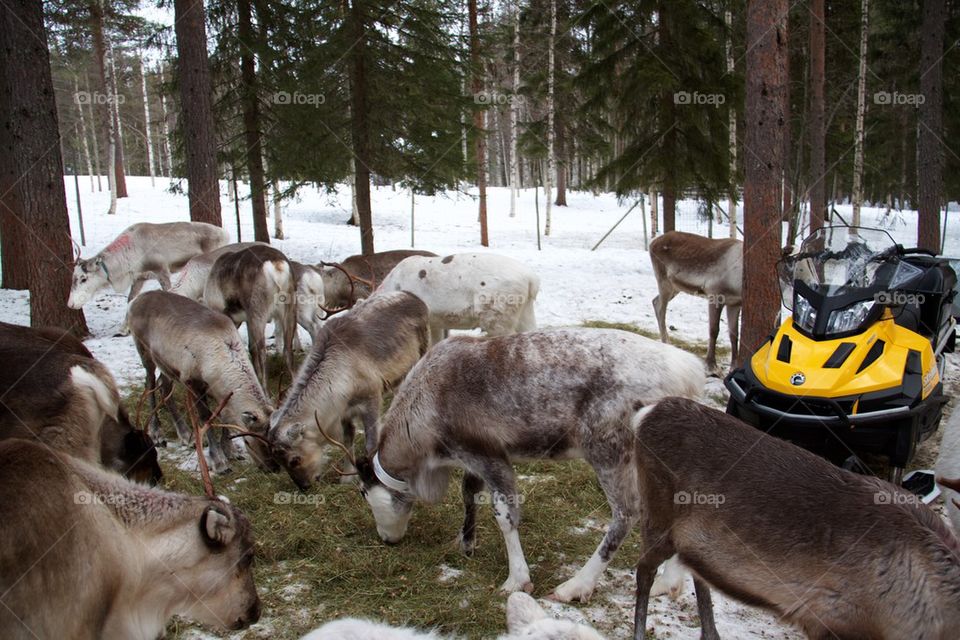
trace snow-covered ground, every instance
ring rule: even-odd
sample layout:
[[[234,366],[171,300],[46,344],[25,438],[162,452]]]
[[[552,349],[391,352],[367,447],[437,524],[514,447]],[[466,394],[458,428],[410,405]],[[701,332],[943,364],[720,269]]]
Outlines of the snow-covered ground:
[[[649,258],[644,249],[644,224],[638,206],[595,252],[590,249],[628,210],[632,202],[619,203],[612,195],[569,192],[569,206],[553,208],[553,235],[541,238],[542,250],[538,250],[533,189],[522,191],[516,218],[509,218],[509,190],[494,188],[488,193],[490,251],[514,257],[536,269],[542,279],[536,310],[540,326],[575,325],[587,320],[632,323],[653,331],[657,329],[651,302],[657,290]],[[335,260],[360,252],[359,230],[345,224],[351,206],[348,188],[332,195],[305,188],[298,199],[283,206],[284,228],[287,239],[273,243],[293,259],[311,263]],[[154,188],[147,177],[127,177],[130,198],[120,199],[116,216],[106,216],[108,194],[90,191],[89,179],[81,176],[80,185],[87,243],[82,254],[89,257],[105,246],[127,226],[136,222],[165,222],[189,219],[186,195],[169,193],[167,179],[158,179]],[[480,250],[476,198],[470,194],[452,192],[432,197],[415,197],[415,246],[442,254]],[[109,366],[122,386],[142,381],[142,371],[131,338],[114,337],[122,322],[126,295],[104,291],[84,309],[93,337],[86,342],[95,355]],[[376,250],[411,247],[411,193],[380,186],[372,191]],[[719,596],[715,596],[719,628],[726,638],[799,638],[766,614]],[[686,589],[678,604],[661,598],[654,603],[650,623],[659,638],[699,638],[691,587]],[[682,294],[671,303],[668,319],[673,335],[698,342],[706,341],[707,309],[705,301]],[[29,324],[28,294],[0,289],[0,320]],[[614,573],[605,577],[603,588],[614,590],[612,598],[625,622],[632,619],[632,578]],[[884,225],[904,245],[915,245],[916,216],[906,211]],[[696,216],[697,203],[687,200],[678,206],[679,229],[707,235],[707,223]],[[238,238],[233,204],[227,197],[224,184],[223,218],[234,241]],[[240,201],[242,240],[253,239],[248,202]],[[67,177],[68,197],[74,238],[79,238],[72,176]],[[862,213],[864,226],[879,226],[885,211],[866,207]],[[947,254],[960,255],[960,229],[948,229]],[[610,615],[610,610],[587,608],[583,610],[595,620]],[[613,623],[614,637],[627,637],[629,625]],[[723,394],[722,384],[713,378],[709,389]],[[840,206],[840,214],[849,221],[851,208]],[[721,329],[721,345],[726,343],[726,328]],[[726,228],[716,228],[717,234],[726,235]],[[540,193],[541,217],[544,202]]]

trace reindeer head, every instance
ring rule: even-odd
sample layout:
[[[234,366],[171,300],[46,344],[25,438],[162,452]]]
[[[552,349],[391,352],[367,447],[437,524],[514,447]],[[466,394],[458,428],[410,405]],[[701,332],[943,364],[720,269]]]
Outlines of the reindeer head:
[[[402,488],[406,483],[390,476],[380,468],[376,454],[373,459],[362,458],[357,460],[355,464],[360,481],[360,492],[370,506],[373,513],[378,533],[382,540],[389,545],[399,543],[405,536],[414,504],[414,496]],[[390,488],[384,484],[384,480],[390,483]]]
[[[189,553],[194,557],[185,559],[186,570],[178,570],[177,575],[191,596],[179,614],[202,623],[234,630],[242,629],[259,620],[261,607],[253,577],[252,567],[254,556],[252,528],[246,517],[232,505],[217,499],[208,499],[197,521],[197,542],[189,546]]]
[[[71,289],[67,304],[72,309],[80,309],[99,291],[111,284],[102,257],[97,256],[88,260],[76,259],[73,272]]]
[[[312,422],[300,419],[289,419],[282,408],[272,416],[268,438],[273,450],[274,460],[287,471],[294,483],[304,492],[322,477],[327,461],[327,445],[335,442],[329,437],[321,426],[319,417],[316,413]]]
[[[226,422],[252,434],[266,437],[269,427],[270,420],[274,410],[271,405],[240,393],[234,393],[225,407],[224,412]],[[248,435],[243,437],[245,445],[259,468],[264,471],[275,472],[279,470],[272,454],[270,446],[264,439]]]

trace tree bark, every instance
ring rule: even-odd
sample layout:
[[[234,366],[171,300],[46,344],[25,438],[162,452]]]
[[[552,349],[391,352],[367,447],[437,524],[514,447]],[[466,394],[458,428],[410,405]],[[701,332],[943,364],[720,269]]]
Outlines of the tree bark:
[[[667,176],[667,179],[664,184],[662,192],[663,206],[663,233],[675,230],[677,193],[671,176]]]
[[[940,212],[943,183],[942,177],[943,163],[942,137],[943,133],[943,73],[942,64],[946,14],[946,0],[925,0],[923,10],[920,80],[921,92],[924,97],[919,109],[920,135],[920,161],[918,246],[940,253]]]
[[[510,217],[515,217],[518,194],[520,187],[518,148],[518,126],[520,102],[519,98],[520,80],[520,0],[515,0],[513,18],[513,65],[512,92],[510,107],[510,184],[511,190]]]
[[[91,126],[90,129],[92,141],[92,153],[94,165],[94,171],[96,175],[97,191],[102,192],[101,169],[101,160],[98,136],[97,131],[97,120],[95,111],[92,102],[88,102]],[[91,95],[89,78],[85,75],[85,85],[87,96]]]
[[[166,160],[166,166],[165,175],[169,178],[173,178],[173,162],[170,143],[170,137],[168,116],[168,112],[165,94],[161,90],[160,97],[161,115],[162,119],[161,122],[162,146]],[[161,63],[160,70],[160,80],[161,86],[165,84],[165,76],[164,63]]]
[[[0,99],[0,188],[4,225],[2,231],[4,238],[12,230],[6,223],[13,219],[19,224],[18,234],[29,240],[18,243],[20,250],[29,245],[29,250],[16,257],[16,267],[25,269],[30,291],[31,326],[56,326],[82,337],[88,334],[82,311],[68,309],[66,302],[70,291],[73,256],[64,185],[56,107],[45,29],[42,3],[30,0],[9,0],[0,4]],[[6,249],[4,245],[4,274],[6,278]]]
[[[861,31],[860,38],[857,107],[855,131],[854,168],[852,195],[852,213],[851,224],[858,227],[861,222],[861,209],[863,197],[864,132],[864,125],[866,105],[866,81],[867,67],[866,63],[868,36],[869,0],[862,0],[861,7]]]
[[[781,186],[781,214],[783,220],[789,222],[791,230],[795,227],[796,222],[793,218],[793,199],[790,164],[791,152],[791,128],[790,123],[791,115],[790,56],[789,45],[784,50],[785,59],[784,64],[786,75],[783,93],[783,110],[785,125],[783,129],[782,152],[782,160],[783,164]],[[785,39],[789,42],[789,10],[782,17],[782,29]]]
[[[110,71],[109,76],[110,99],[109,104],[113,119],[113,126],[116,144],[113,152],[114,164],[114,173],[116,180],[116,198],[128,198],[125,176],[123,133],[121,125],[119,108],[120,100],[114,55],[113,44],[108,42],[109,67]]]
[[[552,220],[552,190],[556,180],[555,131],[555,68],[556,14],[556,0],[550,0],[550,34],[548,44],[548,66],[547,111],[547,168],[545,184],[545,220],[544,235],[549,236],[551,232]]]
[[[811,92],[809,136],[810,154],[809,179],[811,183],[809,194],[810,206],[810,233],[823,227],[826,211],[825,112],[825,13],[824,8],[825,0],[812,0],[810,18],[810,74]]]
[[[269,243],[270,237],[267,222],[266,194],[260,128],[261,122],[259,104],[259,88],[253,52],[256,48],[253,31],[250,0],[238,0],[238,33],[240,42],[241,92],[241,104],[246,146],[246,163],[249,177],[255,241]]]
[[[556,187],[557,194],[554,204],[557,206],[567,206],[566,194],[568,181],[567,170],[567,151],[568,143],[564,126],[562,119],[558,119],[556,126],[556,156],[557,160],[556,171],[556,178],[557,182]]]
[[[205,25],[205,11],[203,0],[174,0],[178,67],[179,73],[178,81],[181,98],[190,214],[191,220],[222,226],[220,195],[217,158],[217,139],[212,107],[212,88],[208,61]]]
[[[486,133],[484,129],[483,109],[476,109],[474,116],[475,140],[475,153],[477,176],[477,184],[479,195],[479,219],[481,239],[481,245],[485,247],[489,246],[487,219],[486,174]],[[479,30],[477,6],[477,0],[468,0],[469,40],[471,64],[473,77],[472,84],[474,95],[481,95],[484,87],[482,63],[480,53]]]
[[[93,0],[89,8],[90,14],[96,72],[96,91],[89,93],[88,98],[95,111],[99,111],[101,126],[106,134],[107,152],[106,172],[110,194],[108,214],[115,214],[117,193],[116,150],[116,122],[111,104],[113,92],[108,78],[109,74],[108,53],[104,32],[102,0]]]
[[[737,204],[738,200],[737,187],[737,116],[735,104],[731,99],[728,109],[728,150],[729,162],[728,169],[730,185],[728,197],[729,237],[736,240],[738,234],[737,225]],[[735,66],[732,42],[732,13],[728,8],[724,15],[726,30],[725,52],[726,56],[726,70],[728,75],[732,77],[735,72]]]
[[[350,4],[350,14],[352,25],[353,46],[350,54],[351,124],[354,158],[354,196],[356,200],[357,214],[361,235],[361,251],[364,256],[375,253],[370,192],[370,152],[369,116],[367,96],[366,59],[366,27],[362,9],[358,0],[353,0]]]
[[[783,17],[788,9],[787,0],[747,0],[747,25],[745,147],[752,151],[745,154],[744,219],[744,260],[751,267],[744,270],[743,295],[743,323],[739,364],[743,363],[761,344],[774,327],[780,305],[776,276],[776,264],[780,256],[781,218],[779,214],[779,199],[783,162],[783,132],[785,125],[783,95],[786,78],[786,35],[783,31]]]
[[[143,99],[146,147],[148,168],[151,180],[151,187],[155,186],[155,179],[153,138],[150,123],[149,95],[147,89],[146,68],[143,60],[141,57],[140,64],[141,86]]]

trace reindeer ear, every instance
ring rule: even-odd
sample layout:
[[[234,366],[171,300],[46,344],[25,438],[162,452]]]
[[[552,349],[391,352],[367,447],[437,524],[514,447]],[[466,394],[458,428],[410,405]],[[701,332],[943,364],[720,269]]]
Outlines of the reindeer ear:
[[[234,520],[230,514],[226,513],[216,506],[210,505],[204,511],[200,520],[200,531],[207,545],[214,548],[220,548],[225,547],[231,543],[236,533]]]
[[[523,592],[515,592],[508,597],[507,606],[507,625],[509,633],[517,633],[523,628],[536,621],[547,617],[547,615],[534,598]]]

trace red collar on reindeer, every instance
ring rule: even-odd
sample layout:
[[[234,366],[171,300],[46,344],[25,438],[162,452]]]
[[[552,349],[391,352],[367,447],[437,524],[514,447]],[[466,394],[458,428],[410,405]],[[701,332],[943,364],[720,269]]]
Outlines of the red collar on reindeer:
[[[409,493],[409,483],[405,481],[395,478],[388,473],[382,466],[379,460],[379,453],[375,453],[372,461],[375,474],[382,484],[388,488],[398,492],[405,493]]]

